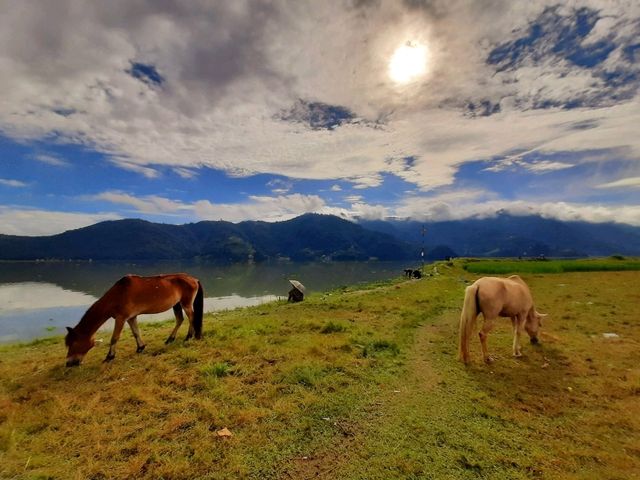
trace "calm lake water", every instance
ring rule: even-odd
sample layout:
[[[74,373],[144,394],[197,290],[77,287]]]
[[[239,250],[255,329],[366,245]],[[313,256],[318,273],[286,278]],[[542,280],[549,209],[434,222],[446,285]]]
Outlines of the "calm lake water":
[[[286,298],[290,288],[289,279],[294,279],[303,283],[309,293],[326,291],[337,287],[393,278],[401,275],[407,263],[389,262],[282,263],[225,266],[174,262],[150,263],[83,263],[61,262],[57,263],[0,263],[0,342],[6,343],[62,334],[65,326],[74,326],[88,307],[122,276],[129,273],[141,275],[154,275],[163,273],[184,272],[192,274],[201,280],[205,293],[205,311],[215,311],[253,305],[275,300],[279,297]],[[161,314],[139,316],[140,322],[173,318],[172,311]],[[113,319],[104,324],[107,329],[112,329]]]

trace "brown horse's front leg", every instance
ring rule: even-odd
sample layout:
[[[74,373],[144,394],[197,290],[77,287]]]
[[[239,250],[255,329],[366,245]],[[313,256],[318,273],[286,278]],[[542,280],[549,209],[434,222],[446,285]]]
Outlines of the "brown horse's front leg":
[[[137,315],[127,320],[136,341],[137,348],[135,352],[140,353],[145,349],[146,344],[142,341],[137,322]]]
[[[125,319],[121,318],[116,318],[113,332],[111,340],[110,345],[109,351],[104,361],[109,362],[115,358],[115,347],[120,337],[125,321]]]

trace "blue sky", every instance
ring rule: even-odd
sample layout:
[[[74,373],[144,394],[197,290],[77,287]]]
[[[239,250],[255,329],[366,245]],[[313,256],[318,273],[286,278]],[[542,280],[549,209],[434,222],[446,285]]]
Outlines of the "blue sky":
[[[137,217],[171,224],[209,220],[283,220],[307,212],[331,213],[348,218],[409,217],[425,221],[493,216],[499,211],[563,219],[640,225],[640,5],[621,1],[517,2],[502,0],[479,2],[433,0],[312,2],[301,1],[175,2],[72,2],[26,2],[0,3],[0,151],[0,234],[48,235],[110,219]],[[417,53],[403,71],[393,71],[398,52]]]

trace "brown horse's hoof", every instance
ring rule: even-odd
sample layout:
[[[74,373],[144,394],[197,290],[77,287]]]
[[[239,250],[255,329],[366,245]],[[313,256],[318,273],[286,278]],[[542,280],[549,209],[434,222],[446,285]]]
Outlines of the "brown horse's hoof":
[[[107,363],[112,361],[115,357],[115,353],[114,355],[110,355],[108,354],[105,359],[103,363]]]
[[[489,365],[495,362],[495,358],[492,356],[486,356],[484,360],[487,365]]]
[[[165,344],[166,345],[173,343],[175,341],[175,337],[174,337],[171,336],[166,339]]]
[[[143,345],[138,347],[137,346],[136,352],[139,353],[143,352],[146,346],[147,345]]]

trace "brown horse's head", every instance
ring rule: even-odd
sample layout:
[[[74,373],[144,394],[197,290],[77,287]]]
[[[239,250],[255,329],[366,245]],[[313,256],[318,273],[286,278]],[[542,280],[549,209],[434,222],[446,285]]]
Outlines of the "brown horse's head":
[[[65,338],[65,344],[68,348],[66,360],[66,367],[79,366],[86,353],[95,345],[95,339],[91,336],[78,334],[73,328],[67,327],[68,332]]]
[[[538,334],[542,325],[542,321],[548,314],[541,314],[534,309],[532,309],[529,315],[525,324],[525,329],[530,337],[530,342],[535,345],[539,343]]]

